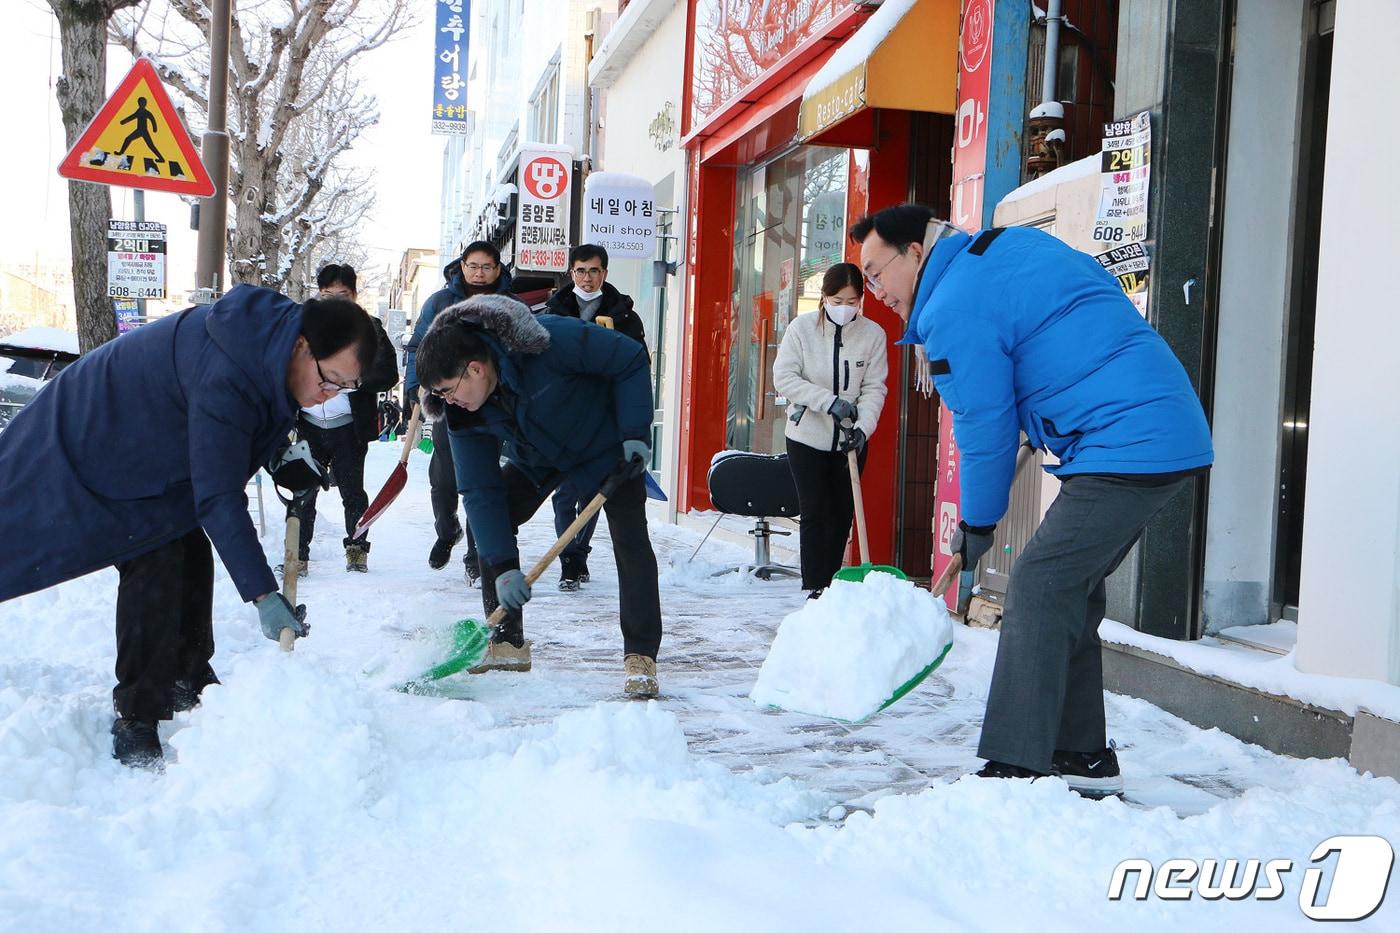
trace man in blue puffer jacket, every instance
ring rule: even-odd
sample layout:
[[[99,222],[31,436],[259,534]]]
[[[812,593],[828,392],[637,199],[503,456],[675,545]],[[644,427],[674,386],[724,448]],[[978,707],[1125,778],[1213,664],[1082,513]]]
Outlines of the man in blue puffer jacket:
[[[484,663],[476,670],[529,670],[531,661],[520,611],[532,594],[521,568],[515,532],[565,479],[586,499],[591,499],[610,476],[620,472],[624,478],[605,505],[618,573],[626,693],[653,697],[658,691],[655,662],[662,635],[656,560],[647,531],[643,472],[650,461],[649,438],[653,413],[649,361],[645,346],[621,333],[570,317],[533,314],[527,306],[507,296],[477,296],[438,314],[417,351],[417,371],[424,388],[424,411],[448,430],[459,488],[479,547],[484,608],[489,614],[499,603],[508,609],[505,620],[494,633]]]
[[[1085,795],[1103,796],[1123,789],[1115,753],[1105,737],[1099,629],[1105,610],[1105,580],[1120,564],[1152,518],[1192,476],[1206,472],[1214,457],[1203,409],[1180,362],[1095,260],[1037,229],[993,229],[971,237],[956,230],[919,205],[905,204],[862,219],[850,231],[861,247],[861,264],[873,292],[909,323],[901,343],[925,346],[936,386],[951,413],[961,458],[961,519],[951,547],[971,569],[991,546],[993,529],[1007,509],[1021,432],[1060,462],[1045,469],[1063,481],[1059,494],[1013,569],[978,755],[989,761],[979,774],[988,777],[1032,777],[1054,773]]]
[[[264,634],[275,641],[287,627],[300,637],[307,628],[280,594],[248,511],[246,483],[286,442],[299,408],[322,403],[343,389],[355,388],[374,355],[378,338],[368,315],[352,302],[332,299],[298,304],[269,289],[239,285],[212,306],[198,307],[155,321],[85,354],[36,395],[0,436],[0,602],[114,565],[117,569],[114,755],[128,765],[159,765],[162,755],[155,722],[193,704],[203,686],[217,681],[212,668],[213,543],[242,599],[256,604]]]

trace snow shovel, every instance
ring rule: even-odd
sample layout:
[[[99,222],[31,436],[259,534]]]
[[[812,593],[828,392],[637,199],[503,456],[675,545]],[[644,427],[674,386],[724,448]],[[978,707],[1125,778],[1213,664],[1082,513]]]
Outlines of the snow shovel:
[[[369,527],[388,507],[398,496],[406,486],[408,476],[407,465],[414,442],[421,427],[422,406],[417,406],[407,428],[404,438],[400,459],[384,485],[357,523],[352,538],[357,539],[363,537]]]
[[[451,654],[447,659],[399,687],[402,692],[417,693],[429,683],[478,665],[485,656],[492,631],[503,622],[507,609],[499,604],[484,623],[470,618],[459,621],[453,626]],[[628,477],[626,472],[617,469],[604,483],[601,489],[546,553],[531,569],[526,576],[526,582],[533,586],[563,550],[605,504],[607,500]]]
[[[887,565],[875,565],[870,562],[868,541],[858,461],[856,449],[852,448],[847,452],[861,564],[853,567],[842,568],[835,573],[834,579],[853,582],[861,582],[870,572],[881,572],[891,574],[901,579],[908,579],[907,575],[898,568]]]
[[[298,621],[305,621],[306,607],[297,605],[297,583],[302,563],[299,558],[299,534],[301,515],[304,499],[296,495],[288,505],[284,546],[283,579],[282,594],[291,606]],[[284,652],[293,652],[296,636],[290,628],[283,628],[279,634],[279,645]]]

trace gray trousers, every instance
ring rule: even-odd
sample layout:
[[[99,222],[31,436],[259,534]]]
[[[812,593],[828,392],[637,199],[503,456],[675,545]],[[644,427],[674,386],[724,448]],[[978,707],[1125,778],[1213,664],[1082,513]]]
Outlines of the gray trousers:
[[[1187,483],[1184,479],[1153,486],[1112,477],[1087,475],[1068,478],[1033,537],[1013,567],[1004,609],[999,644],[977,756],[1048,774],[1054,751],[1096,752],[1107,745],[1103,696],[1101,646],[1097,631],[1106,609],[1105,579],[1119,566],[1154,515]]]

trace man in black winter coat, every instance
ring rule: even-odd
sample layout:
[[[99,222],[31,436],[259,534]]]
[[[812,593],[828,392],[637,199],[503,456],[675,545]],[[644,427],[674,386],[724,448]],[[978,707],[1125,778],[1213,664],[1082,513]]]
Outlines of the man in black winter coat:
[[[417,349],[436,316],[445,309],[477,295],[496,294],[514,297],[511,277],[502,264],[499,250],[488,241],[474,241],[467,246],[458,258],[443,267],[445,286],[426,300],[416,320],[412,336],[405,346],[405,406],[407,415],[419,401],[419,385],[416,366]],[[480,578],[478,552],[470,525],[459,517],[459,498],[452,455],[445,428],[433,426],[433,451],[429,466],[430,496],[435,525],[436,539],[428,558],[429,566],[436,570],[446,565],[457,542],[461,540],[465,531],[468,547],[464,560],[465,578],[470,586]]]
[[[369,443],[378,437],[378,393],[392,388],[399,380],[396,353],[379,319],[370,317],[378,338],[372,366],[364,372],[358,389],[339,393],[319,404],[300,410],[297,421],[298,438],[308,442],[314,460],[332,470],[342,501],[347,535],[343,540],[347,572],[367,572],[368,538],[354,539],[352,533],[370,503],[364,485],[364,465]],[[352,266],[332,263],[319,270],[317,281],[320,297],[357,301],[357,274]],[[299,558],[302,576],[306,574],[315,524],[317,490],[313,487],[305,498],[301,513]]]
[[[612,329],[645,345],[645,330],[640,316],[635,312],[633,299],[607,283],[608,255],[604,246],[583,244],[572,248],[569,257],[569,267],[572,284],[560,288],[548,300],[546,313],[577,318]],[[566,592],[577,591],[582,583],[589,582],[588,555],[591,551],[591,541],[597,522],[596,515],[561,553],[561,574],[559,589]],[[572,484],[566,480],[555,492],[552,499],[557,535],[563,535],[586,504]]]

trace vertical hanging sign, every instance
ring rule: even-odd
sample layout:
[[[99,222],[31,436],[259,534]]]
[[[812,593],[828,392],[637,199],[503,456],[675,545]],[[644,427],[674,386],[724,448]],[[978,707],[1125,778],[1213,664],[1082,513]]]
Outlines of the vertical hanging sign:
[[[540,147],[522,150],[519,159],[519,188],[515,265],[520,270],[563,272],[568,270],[567,258],[570,245],[570,192],[572,154],[565,149]]]
[[[960,31],[958,105],[955,120],[955,145],[953,157],[952,223],[969,233],[982,227],[987,138],[987,108],[989,104],[994,0],[964,0]],[[953,435],[953,414],[940,402],[939,437],[935,494],[933,573],[936,579],[951,559],[951,538],[960,518],[960,458]],[[950,609],[957,607],[959,584],[948,588],[945,599]]]
[[[470,135],[472,128],[472,114],[467,108],[466,83],[470,30],[470,0],[436,0],[436,54],[431,132],[435,135]]]

